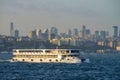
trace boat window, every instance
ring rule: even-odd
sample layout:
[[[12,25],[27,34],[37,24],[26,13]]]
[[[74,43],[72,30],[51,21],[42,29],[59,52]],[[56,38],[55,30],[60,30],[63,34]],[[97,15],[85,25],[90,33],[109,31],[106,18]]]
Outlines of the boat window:
[[[67,52],[64,50],[61,50],[58,52],[63,54]]]
[[[30,60],[33,61],[33,59]]]
[[[22,61],[25,61],[25,59],[22,59]]]
[[[42,59],[39,60],[42,61]]]
[[[66,53],[69,53],[69,50],[67,50]]]
[[[57,62],[58,62],[57,58],[56,61]]]
[[[69,58],[66,60],[71,60]]]
[[[51,61],[51,59],[48,60]]]
[[[44,51],[47,53],[48,53],[52,52],[49,50]]]
[[[79,53],[79,50],[71,50],[71,53]]]
[[[14,61],[14,59],[11,60]]]

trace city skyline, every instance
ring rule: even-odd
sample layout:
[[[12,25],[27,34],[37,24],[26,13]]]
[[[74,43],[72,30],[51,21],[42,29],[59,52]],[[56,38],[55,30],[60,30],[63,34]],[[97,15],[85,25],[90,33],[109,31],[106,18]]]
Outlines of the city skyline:
[[[43,1],[44,0],[35,0],[37,1],[32,0],[26,1],[28,0],[10,0],[12,1],[6,0],[0,0],[0,18],[0,34],[7,35],[5,34],[9,35],[10,31],[9,32],[10,27],[10,23],[13,22],[14,24],[14,28],[19,30],[20,31],[20,35],[28,35],[28,32],[35,29],[42,29],[47,28],[49,29],[54,26],[54,27],[58,28],[59,32],[67,32],[68,29],[79,28],[77,29],[82,30],[82,26],[84,25],[92,31],[93,34],[95,30],[99,30],[99,31],[103,30],[108,31],[113,35],[113,30],[112,26],[118,26],[118,29],[120,25],[119,20],[120,22],[119,13],[120,15],[119,5],[120,1],[118,0],[101,0],[97,1],[95,0],[91,1],[87,0],[62,0],[58,1],[52,0],[51,1],[47,0]]]

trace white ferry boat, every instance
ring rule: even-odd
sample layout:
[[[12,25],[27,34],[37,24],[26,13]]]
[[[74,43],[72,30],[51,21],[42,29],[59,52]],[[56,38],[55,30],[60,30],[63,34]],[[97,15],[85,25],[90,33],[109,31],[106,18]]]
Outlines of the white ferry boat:
[[[46,63],[52,62],[54,62],[57,63],[55,62],[60,63],[79,63],[83,60],[79,58],[80,52],[80,50],[78,49],[13,49],[13,55],[12,62],[38,62],[36,63],[44,62],[48,62]]]

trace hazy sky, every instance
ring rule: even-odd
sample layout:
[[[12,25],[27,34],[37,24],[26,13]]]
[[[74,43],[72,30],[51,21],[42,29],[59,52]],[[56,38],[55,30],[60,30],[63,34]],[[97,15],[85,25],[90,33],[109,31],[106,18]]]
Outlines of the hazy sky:
[[[98,30],[107,30],[111,32],[109,33],[113,33],[113,29],[112,26],[115,25],[119,26],[120,28],[120,0],[0,0],[0,34],[5,34],[9,35],[10,33],[9,28],[10,30],[10,22],[13,22],[14,24],[14,28],[20,30],[20,34],[23,35],[27,35],[29,31],[40,28],[41,29],[47,28],[49,29],[53,26],[57,27],[59,30],[59,32],[66,32],[69,28],[74,29],[72,28],[77,28],[80,30],[82,29],[82,25],[86,25],[87,28],[93,31]]]

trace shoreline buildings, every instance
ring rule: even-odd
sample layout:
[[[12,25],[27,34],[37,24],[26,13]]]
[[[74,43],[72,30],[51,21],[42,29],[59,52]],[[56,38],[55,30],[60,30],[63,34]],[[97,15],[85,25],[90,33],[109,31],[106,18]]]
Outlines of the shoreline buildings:
[[[62,48],[68,48],[66,47],[73,48],[80,48],[84,50],[88,49],[92,50],[97,49],[103,49],[105,47],[109,49],[112,49],[110,48],[120,51],[120,46],[119,48],[120,40],[120,36],[118,36],[118,26],[113,26],[113,30],[114,32],[113,36],[110,36],[108,31],[103,30],[101,31],[97,30],[93,33],[95,34],[91,34],[91,30],[89,29],[84,25],[82,26],[82,30],[76,29],[78,28],[68,29],[68,30],[65,34],[64,32],[62,33],[58,33],[58,29],[55,27],[51,27],[51,29],[46,29],[42,30],[40,29],[36,29],[32,31],[31,30],[28,34],[28,36],[21,36],[20,38],[19,34],[19,30],[14,30],[14,26],[13,22],[11,22],[10,27],[10,37],[7,37],[6,40],[9,40],[9,43],[11,39],[14,42],[12,42],[15,48],[16,46],[21,48],[22,47],[26,47],[25,45],[27,45],[27,47],[33,46],[34,44],[38,44],[36,45],[39,46],[39,44],[43,43],[47,47],[51,48],[55,48],[55,46],[58,46]],[[3,38],[1,37],[0,37],[1,40]],[[30,44],[27,44],[28,43]]]

